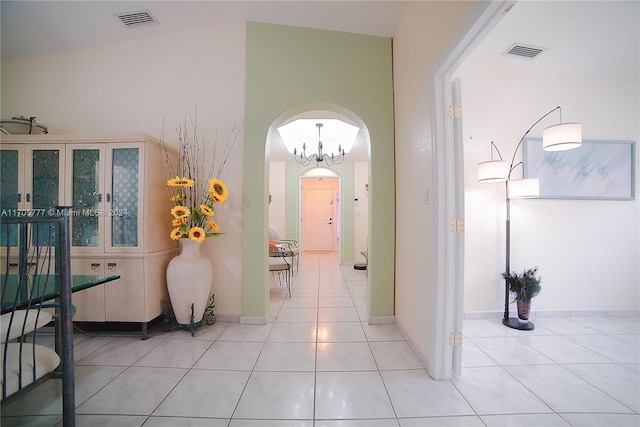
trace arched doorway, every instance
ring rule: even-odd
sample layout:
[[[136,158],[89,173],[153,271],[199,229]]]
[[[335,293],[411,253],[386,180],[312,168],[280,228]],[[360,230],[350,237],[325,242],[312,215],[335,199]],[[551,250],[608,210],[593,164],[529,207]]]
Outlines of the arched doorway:
[[[265,175],[270,196],[268,219],[269,226],[277,230],[280,235],[297,240],[304,240],[301,223],[302,205],[301,177],[341,177],[341,183],[338,198],[333,200],[333,204],[341,204],[338,213],[340,223],[340,237],[335,251],[341,254],[340,261],[344,263],[354,262],[354,253],[358,254],[365,249],[367,232],[362,232],[362,222],[355,227],[354,199],[365,200],[365,186],[359,183],[367,182],[370,175],[369,158],[369,140],[367,128],[361,120],[351,113],[347,115],[336,106],[324,106],[323,110],[310,106],[307,111],[292,110],[284,113],[271,125],[265,152],[269,168]],[[325,162],[313,162],[306,166],[294,161],[294,156],[284,148],[284,142],[279,139],[277,129],[284,124],[292,122],[300,118],[311,118],[320,120],[333,119],[341,120],[360,128],[356,142],[343,163],[330,165]],[[369,209],[367,204],[362,209]],[[368,219],[368,212],[364,217]]]
[[[386,132],[380,121],[369,124],[352,112],[338,105],[326,103],[309,103],[291,107],[267,122],[247,121],[245,135],[244,173],[245,182],[243,238],[243,258],[242,323],[266,323],[269,317],[268,235],[269,215],[278,202],[285,212],[297,212],[299,201],[297,194],[297,178],[306,168],[294,162],[281,162],[279,174],[284,183],[284,198],[273,194],[269,205],[270,178],[274,175],[274,168],[271,162],[275,148],[274,141],[278,127],[296,115],[316,111],[325,111],[346,117],[359,127],[366,142],[366,166],[359,171],[363,176],[354,186],[353,166],[338,165],[342,179],[342,199],[349,202],[343,204],[343,230],[340,255],[344,258],[349,253],[353,262],[356,255],[368,248],[368,292],[367,311],[369,323],[394,323],[394,258],[394,227],[388,225],[395,222],[394,198],[388,196],[394,194],[394,178],[392,133]],[[354,222],[354,203],[357,197],[360,202],[360,209],[367,205],[368,225],[361,248],[354,249],[353,237],[347,235],[348,221]],[[281,237],[296,238],[300,233],[296,217],[287,215]],[[256,156],[258,148],[264,154]],[[349,187],[345,186],[346,181],[353,184]],[[376,140],[371,135],[378,135]]]
[[[299,240],[303,253],[308,247],[308,230],[305,234],[303,210],[305,201],[303,183],[306,178],[327,179],[333,176],[340,184],[328,192],[328,208],[333,213],[325,215],[331,227],[327,227],[332,236],[330,250],[336,253],[341,263],[346,264],[363,261],[362,252],[367,250],[369,230],[369,211],[368,184],[371,174],[370,161],[370,141],[368,128],[361,119],[354,114],[338,106],[322,104],[322,108],[314,108],[319,104],[310,104],[290,109],[272,122],[266,139],[265,156],[268,167],[265,173],[269,195],[268,216],[267,222],[270,228],[274,228],[282,238]],[[306,167],[294,161],[293,154],[285,151],[277,133],[278,127],[291,122],[299,118],[330,118],[343,120],[360,128],[358,136],[359,141],[351,152],[346,155],[346,161],[341,164],[328,166],[322,162],[314,162]],[[323,251],[322,249],[311,247],[311,250]]]

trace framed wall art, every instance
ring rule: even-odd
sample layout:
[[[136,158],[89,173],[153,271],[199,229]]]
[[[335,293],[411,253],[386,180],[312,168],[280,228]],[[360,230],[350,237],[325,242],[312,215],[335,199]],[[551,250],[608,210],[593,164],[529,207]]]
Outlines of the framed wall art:
[[[587,199],[620,200],[635,200],[635,141],[613,140],[583,140],[582,146],[572,150],[556,152],[546,152],[542,150],[542,138],[528,138],[524,140],[523,155],[524,178],[538,178],[540,182],[540,198]]]

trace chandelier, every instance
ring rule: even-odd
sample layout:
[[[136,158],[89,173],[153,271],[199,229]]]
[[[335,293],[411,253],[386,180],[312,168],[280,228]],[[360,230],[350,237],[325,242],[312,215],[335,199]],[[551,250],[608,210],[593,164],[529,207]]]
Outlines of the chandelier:
[[[318,127],[318,149],[317,153],[306,155],[306,143],[303,143],[302,150],[298,155],[296,147],[294,148],[293,153],[295,160],[299,163],[305,166],[309,165],[313,161],[320,162],[324,161],[328,166],[332,166],[334,164],[339,164],[343,162],[345,157],[345,152],[339,144],[337,157],[333,152],[330,156],[323,153],[323,146],[320,135],[323,124],[318,122],[315,127]]]

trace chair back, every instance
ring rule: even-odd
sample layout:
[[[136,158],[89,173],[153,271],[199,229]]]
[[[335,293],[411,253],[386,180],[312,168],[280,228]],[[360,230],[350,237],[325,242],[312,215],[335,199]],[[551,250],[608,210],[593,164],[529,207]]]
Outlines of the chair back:
[[[280,239],[279,235],[273,228],[269,228],[269,240],[279,241]]]

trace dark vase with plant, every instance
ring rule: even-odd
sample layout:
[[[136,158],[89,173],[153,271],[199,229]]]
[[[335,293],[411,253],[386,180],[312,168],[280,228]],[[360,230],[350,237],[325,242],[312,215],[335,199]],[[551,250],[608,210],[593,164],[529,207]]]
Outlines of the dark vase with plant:
[[[510,291],[514,293],[518,311],[518,318],[522,321],[528,321],[530,312],[531,300],[534,297],[541,291],[541,278],[536,275],[538,267],[533,268],[525,269],[521,274],[510,272],[502,273],[503,278],[507,281]]]

